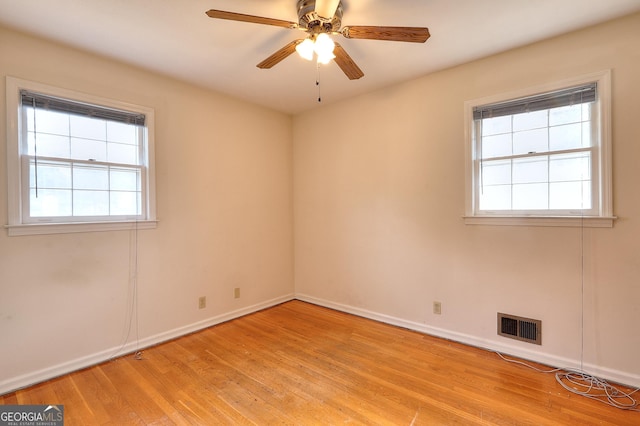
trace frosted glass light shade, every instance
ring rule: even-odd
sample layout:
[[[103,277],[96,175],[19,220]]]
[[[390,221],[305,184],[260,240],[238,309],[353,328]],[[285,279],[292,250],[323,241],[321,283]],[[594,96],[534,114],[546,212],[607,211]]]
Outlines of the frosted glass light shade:
[[[326,58],[333,54],[333,51],[335,47],[335,44],[329,35],[325,33],[320,33],[317,37],[315,42],[314,49],[319,58]]]
[[[314,44],[312,40],[307,38],[296,46],[296,50],[301,57],[305,59],[310,61],[313,59],[314,49]]]
[[[320,63],[324,65],[328,64],[331,60],[335,58],[335,56],[331,51],[329,54],[319,55],[318,54],[317,61]]]

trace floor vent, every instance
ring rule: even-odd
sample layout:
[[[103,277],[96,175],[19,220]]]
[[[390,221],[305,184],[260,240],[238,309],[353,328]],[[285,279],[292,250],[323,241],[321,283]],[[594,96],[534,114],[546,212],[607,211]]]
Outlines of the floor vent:
[[[501,336],[518,340],[541,345],[541,320],[530,319],[501,313],[498,313],[497,323],[498,333]]]

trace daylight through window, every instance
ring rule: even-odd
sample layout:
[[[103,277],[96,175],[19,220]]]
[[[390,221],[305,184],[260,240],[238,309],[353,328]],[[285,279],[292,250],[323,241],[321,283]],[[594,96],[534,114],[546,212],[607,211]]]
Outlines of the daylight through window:
[[[472,177],[468,216],[553,216],[560,217],[583,216],[611,216],[608,187],[608,139],[603,127],[603,99],[608,98],[608,94],[597,80],[534,94],[488,103],[474,102],[469,105],[471,121],[470,142]]]
[[[149,201],[149,151],[148,124],[150,111],[127,109],[69,98],[21,87],[17,97],[17,152],[19,160],[20,187],[18,191],[20,206],[19,224],[24,225],[32,224],[142,221],[152,219]]]
[[[40,218],[97,218],[115,216],[123,216],[127,218],[140,218],[142,214],[142,168],[141,155],[144,115],[110,114],[108,110],[101,111],[94,106],[84,106],[73,102],[50,99],[38,94],[22,91],[21,95],[24,130],[27,135],[24,159],[29,171],[29,195],[25,200],[26,221],[36,221]]]

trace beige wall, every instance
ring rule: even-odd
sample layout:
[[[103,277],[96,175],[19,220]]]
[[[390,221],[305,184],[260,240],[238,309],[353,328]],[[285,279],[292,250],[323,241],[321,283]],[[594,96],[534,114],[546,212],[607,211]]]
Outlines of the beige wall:
[[[160,76],[0,27],[0,136],[0,224],[7,224],[6,150],[5,82],[6,75],[155,108],[157,210],[159,222],[157,229],[137,231],[137,251],[134,232],[126,231],[11,237],[3,230],[0,238],[0,393],[113,355],[126,341],[128,351],[135,347],[136,336],[145,345],[293,296],[292,229],[292,148],[291,117]],[[133,289],[130,277],[134,274],[136,253],[139,273],[137,283],[137,320],[127,334]],[[207,296],[207,309],[198,310],[198,296]],[[233,287],[241,287],[241,299],[233,299]]]
[[[640,146],[640,107],[640,15],[636,15],[498,55],[296,116],[294,122],[294,193],[295,278],[297,297],[457,340],[563,366],[584,366],[593,372],[640,386],[640,332],[640,198],[638,194]],[[465,211],[463,102],[469,100],[570,78],[612,68],[613,120],[614,211],[619,217],[613,229],[596,229],[465,225],[462,218]],[[543,320],[542,347],[496,336],[497,311]],[[306,132],[316,122],[331,123],[330,135]],[[432,314],[432,301],[442,302],[442,315]]]

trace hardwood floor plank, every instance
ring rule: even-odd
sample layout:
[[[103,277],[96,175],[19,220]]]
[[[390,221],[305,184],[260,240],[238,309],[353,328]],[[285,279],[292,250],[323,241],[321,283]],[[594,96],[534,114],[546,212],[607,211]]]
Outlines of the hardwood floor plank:
[[[66,425],[127,425],[131,424],[178,425],[264,425],[277,424],[298,425],[337,424],[390,425],[640,425],[640,413],[616,409],[569,392],[557,383],[553,374],[544,374],[504,361],[494,353],[298,301],[292,301],[147,349],[140,360],[127,356],[2,396],[0,404],[64,404]]]

